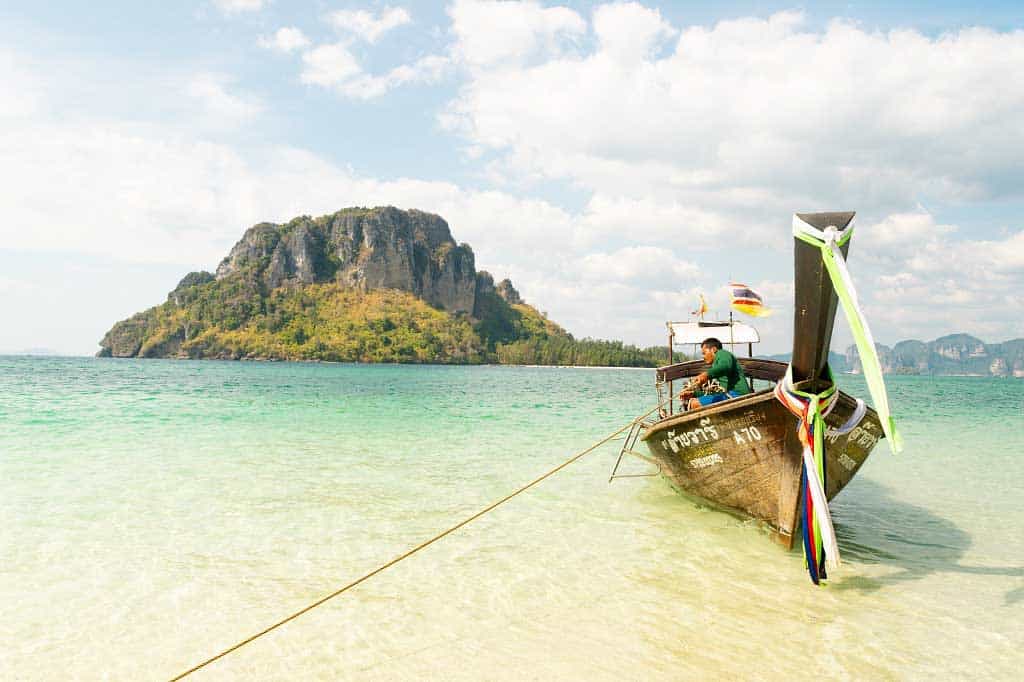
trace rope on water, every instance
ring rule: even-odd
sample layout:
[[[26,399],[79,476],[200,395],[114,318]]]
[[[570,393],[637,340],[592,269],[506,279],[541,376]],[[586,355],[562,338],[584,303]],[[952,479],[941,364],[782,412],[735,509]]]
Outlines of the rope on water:
[[[636,418],[612,433],[583,450],[575,454],[563,463],[471,516],[368,573],[268,627],[207,659],[195,666],[172,678],[170,682],[175,682],[184,678],[293,620],[387,569],[488,513],[507,501],[533,487],[611,440],[660,408],[669,401],[666,400],[646,413]]]

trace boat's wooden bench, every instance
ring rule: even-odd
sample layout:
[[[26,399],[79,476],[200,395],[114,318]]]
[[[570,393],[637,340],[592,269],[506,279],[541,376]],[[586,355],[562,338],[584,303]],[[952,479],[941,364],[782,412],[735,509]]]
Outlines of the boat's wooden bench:
[[[767,359],[749,358],[737,358],[741,365],[747,377],[757,380],[763,380],[777,382],[781,380],[785,374],[787,363]],[[667,382],[689,377],[695,376],[709,367],[703,360],[692,360],[657,368],[656,382]]]

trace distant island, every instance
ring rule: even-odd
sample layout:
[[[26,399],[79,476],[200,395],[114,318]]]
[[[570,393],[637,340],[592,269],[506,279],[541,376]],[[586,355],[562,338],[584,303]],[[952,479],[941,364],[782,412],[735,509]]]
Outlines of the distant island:
[[[902,341],[891,347],[876,343],[880,364],[884,373],[913,375],[1024,377],[1024,338],[1012,340],[997,344],[987,344],[973,336],[959,333],[944,336],[930,342],[911,340]],[[862,369],[859,355],[855,345],[850,345],[844,354],[829,351],[829,364],[834,372],[860,374]],[[770,358],[788,362],[790,354],[778,354]]]
[[[300,216],[284,224],[260,223],[248,229],[214,272],[189,272],[161,304],[116,323],[100,341],[99,357],[470,364],[481,363],[649,367],[665,364],[663,347],[640,348],[617,341],[578,340],[536,308],[524,302],[508,278],[496,284],[489,272],[476,270],[474,253],[468,244],[457,244],[442,217],[416,210],[349,208],[321,217]]]
[[[996,344],[988,344],[968,334],[959,333],[941,337],[929,342],[914,340],[901,341],[892,347],[876,344],[883,372],[895,374],[1024,377],[1024,337]],[[854,345],[845,352],[849,371],[860,374],[861,368],[859,358]]]

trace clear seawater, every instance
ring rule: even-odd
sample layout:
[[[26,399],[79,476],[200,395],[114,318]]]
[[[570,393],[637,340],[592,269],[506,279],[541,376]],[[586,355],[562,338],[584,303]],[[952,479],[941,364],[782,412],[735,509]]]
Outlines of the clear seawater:
[[[373,569],[536,477],[654,405],[652,372],[635,370],[192,362],[6,357],[0,365],[0,680],[167,680]],[[776,679],[817,674],[829,679],[1020,678],[1024,662],[1024,379],[889,377],[890,394],[906,440],[906,452],[894,457],[881,442],[858,477],[832,504],[845,563],[824,588],[809,584],[799,551],[785,552],[758,527],[680,498],[659,477],[607,481],[619,444],[611,443],[439,543],[196,673],[194,680],[271,680]],[[843,388],[863,395],[863,381],[844,375]],[[647,464],[630,460],[624,469],[643,473]]]

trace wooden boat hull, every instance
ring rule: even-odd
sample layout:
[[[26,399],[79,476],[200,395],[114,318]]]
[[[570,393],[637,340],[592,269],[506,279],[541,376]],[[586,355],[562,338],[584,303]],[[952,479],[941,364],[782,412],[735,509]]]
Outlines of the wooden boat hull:
[[[765,522],[782,544],[790,546],[798,533],[797,516],[800,505],[802,450],[796,434],[796,420],[774,396],[771,390],[765,390],[698,410],[673,415],[648,426],[641,437],[666,479],[680,492],[741,516]],[[856,408],[856,400],[841,393],[838,403],[826,420],[826,495],[831,500],[847,485],[863,464],[883,433],[876,413],[870,407],[859,425],[846,435],[834,432],[847,421]]]

